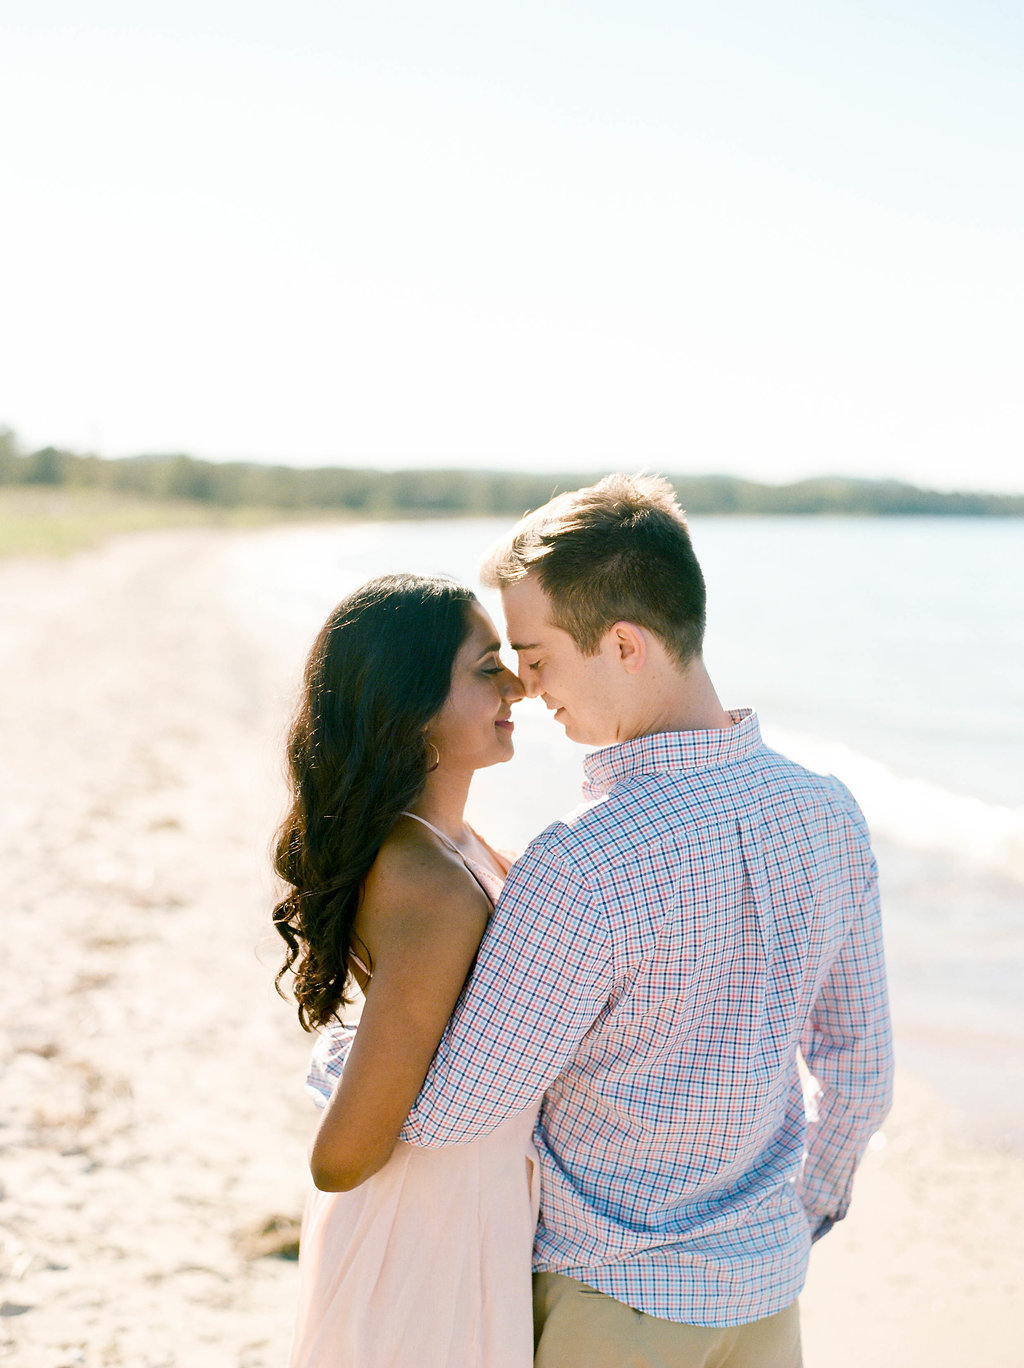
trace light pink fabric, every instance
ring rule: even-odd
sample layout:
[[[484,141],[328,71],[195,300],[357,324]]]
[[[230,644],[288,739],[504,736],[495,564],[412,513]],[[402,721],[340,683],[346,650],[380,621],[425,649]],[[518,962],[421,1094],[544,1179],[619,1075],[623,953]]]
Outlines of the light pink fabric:
[[[299,1304],[289,1368],[531,1368],[533,1361],[531,1255],[539,1202],[536,1155],[532,1137],[536,1107],[508,1119],[484,1138],[465,1145],[429,1150],[399,1143],[386,1167],[354,1191],[339,1193],[310,1192],[301,1235]],[[470,868],[493,902],[502,882],[475,862]]]
[[[400,1143],[385,1168],[350,1193],[310,1193],[301,1236],[299,1308],[290,1364],[294,1368],[529,1368],[533,1361],[531,1254],[539,1201],[532,1136],[535,1114],[526,1112],[506,1122],[484,1139],[462,1146],[428,1151]]]

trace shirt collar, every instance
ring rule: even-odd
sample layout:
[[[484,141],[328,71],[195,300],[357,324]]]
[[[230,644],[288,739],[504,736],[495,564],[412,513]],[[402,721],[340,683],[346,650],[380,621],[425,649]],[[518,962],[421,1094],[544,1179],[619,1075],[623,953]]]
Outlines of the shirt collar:
[[[734,723],[730,728],[654,733],[592,752],[584,760],[584,795],[588,798],[596,798],[608,792],[619,782],[634,775],[683,771],[693,772],[729,765],[748,756],[761,745],[759,722],[755,713],[748,708],[728,712]]]

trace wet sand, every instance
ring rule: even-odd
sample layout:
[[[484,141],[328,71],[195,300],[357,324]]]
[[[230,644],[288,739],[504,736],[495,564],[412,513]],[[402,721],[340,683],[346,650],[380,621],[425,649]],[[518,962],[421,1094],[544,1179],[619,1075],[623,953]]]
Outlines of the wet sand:
[[[0,565],[0,849],[6,946],[0,976],[0,1062],[5,1080],[0,1142],[0,1360],[24,1368],[278,1367],[286,1360],[296,1282],[296,1264],[272,1251],[288,1246],[302,1204],[311,1109],[300,1088],[308,1042],[271,985],[280,954],[267,925],[272,893],[267,851],[284,796],[279,755],[304,641],[270,615],[244,581],[256,534],[190,531],[124,538],[66,561],[16,561]],[[939,1099],[913,1077],[901,1075],[894,1114],[862,1169],[851,1217],[816,1248],[803,1308],[808,1368],[891,1366],[1018,1368],[1023,1361],[1019,1323],[1024,1297],[1024,1158],[963,1143],[950,1131]]]

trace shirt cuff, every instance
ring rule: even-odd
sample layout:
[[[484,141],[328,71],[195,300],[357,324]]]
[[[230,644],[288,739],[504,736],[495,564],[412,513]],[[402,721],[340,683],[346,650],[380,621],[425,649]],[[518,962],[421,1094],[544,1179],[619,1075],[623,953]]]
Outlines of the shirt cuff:
[[[354,1026],[338,1024],[324,1029],[318,1037],[312,1049],[305,1085],[305,1089],[320,1111],[325,1108],[341,1077],[356,1031]]]

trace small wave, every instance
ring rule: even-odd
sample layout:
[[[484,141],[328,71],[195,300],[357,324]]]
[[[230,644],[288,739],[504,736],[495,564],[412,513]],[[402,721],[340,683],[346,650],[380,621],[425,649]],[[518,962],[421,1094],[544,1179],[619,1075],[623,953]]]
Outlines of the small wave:
[[[835,774],[852,792],[863,810],[875,837],[915,850],[957,856],[1024,883],[1024,809],[989,803],[966,794],[956,793],[924,779],[900,775],[882,763],[843,744],[775,728],[765,729],[766,743],[816,772]]]

